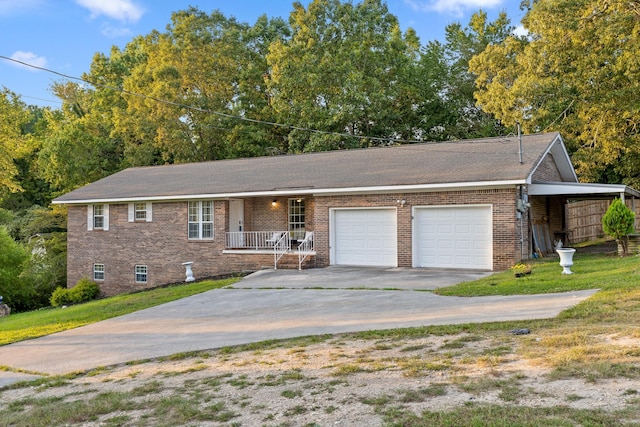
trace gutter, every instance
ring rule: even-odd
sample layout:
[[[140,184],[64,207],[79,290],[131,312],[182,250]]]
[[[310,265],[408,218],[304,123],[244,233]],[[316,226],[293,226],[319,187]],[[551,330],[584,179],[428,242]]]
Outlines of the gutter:
[[[307,187],[300,188],[275,189],[267,191],[197,194],[192,194],[165,196],[154,196],[103,198],[92,198],[72,200],[64,200],[64,196],[52,201],[52,204],[77,205],[82,205],[100,203],[124,203],[148,201],[175,201],[208,199],[221,200],[231,198],[254,197],[295,196],[327,196],[361,194],[377,194],[426,192],[494,189],[509,188],[515,186],[527,184],[526,179],[519,179],[515,180],[450,183],[402,185],[392,186],[356,187],[316,189]]]

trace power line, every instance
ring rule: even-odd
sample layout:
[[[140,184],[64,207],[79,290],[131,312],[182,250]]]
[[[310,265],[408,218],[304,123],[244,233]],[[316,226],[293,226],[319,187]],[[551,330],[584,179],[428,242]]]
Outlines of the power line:
[[[58,100],[49,100],[41,98],[29,96],[21,94],[20,93],[20,97],[30,99],[37,100],[45,102],[53,103],[62,104],[62,101]]]
[[[100,87],[113,90],[124,94],[154,101],[160,103],[203,113],[212,114],[221,117],[253,123],[302,131],[319,134],[339,136],[343,137],[377,141],[387,143],[403,143],[407,144],[425,142],[420,140],[406,140],[389,137],[377,137],[319,130],[274,122],[255,119],[215,111],[151,96],[130,91],[123,88],[95,82],[82,78],[68,75],[57,71],[27,63],[16,59],[0,55],[0,59],[4,59],[28,67],[54,74],[67,79],[83,82],[95,87]]]

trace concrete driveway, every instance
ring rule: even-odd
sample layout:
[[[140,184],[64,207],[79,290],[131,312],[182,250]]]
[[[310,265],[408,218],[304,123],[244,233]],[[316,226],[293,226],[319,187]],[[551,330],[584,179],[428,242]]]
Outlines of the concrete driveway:
[[[468,281],[472,281],[492,274],[492,272],[469,270],[424,269],[332,266],[325,268],[318,268],[299,271],[295,270],[262,270],[245,277],[242,281],[234,285],[234,288],[251,289],[277,288],[294,289],[337,289],[420,290],[431,290]]]
[[[439,296],[429,292],[420,292],[413,289],[427,289],[461,280],[472,279],[477,273],[438,272],[409,269],[367,269],[329,268],[301,272],[285,270],[259,272],[244,279],[229,289],[219,289],[83,327],[36,339],[0,347],[0,365],[32,374],[0,370],[0,386],[45,375],[54,375],[190,351],[216,348],[266,340],[310,335],[433,325],[522,320],[522,328],[527,326],[526,319],[554,318],[559,312],[576,304],[594,294],[595,290],[545,295],[480,297],[468,298]]]

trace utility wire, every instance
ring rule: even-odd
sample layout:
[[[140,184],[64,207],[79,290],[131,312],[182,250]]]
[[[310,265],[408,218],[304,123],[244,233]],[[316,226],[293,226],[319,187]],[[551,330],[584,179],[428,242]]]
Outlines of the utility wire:
[[[36,69],[57,75],[66,79],[83,82],[95,87],[100,87],[113,90],[124,94],[154,101],[159,103],[187,109],[198,112],[216,115],[216,116],[258,124],[260,124],[319,134],[339,136],[343,137],[377,141],[389,144],[394,143],[402,143],[406,144],[427,142],[419,140],[406,140],[389,137],[376,137],[320,130],[273,122],[249,118],[215,111],[151,96],[134,92],[118,87],[91,81],[83,78],[72,76],[53,70],[47,68],[34,65],[12,58],[0,55],[0,59],[4,59],[28,67]]]

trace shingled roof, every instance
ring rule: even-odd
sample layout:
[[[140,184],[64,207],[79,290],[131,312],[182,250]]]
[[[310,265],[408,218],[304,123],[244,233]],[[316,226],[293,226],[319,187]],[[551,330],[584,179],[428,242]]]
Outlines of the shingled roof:
[[[54,203],[70,204],[143,200],[174,200],[201,197],[235,197],[256,195],[346,193],[380,191],[406,191],[410,189],[448,187],[458,184],[482,183],[488,185],[527,183],[545,155],[555,147],[554,152],[565,157],[560,163],[569,161],[559,133],[522,135],[522,165],[519,160],[519,139],[515,136],[432,143],[419,143],[407,145],[266,157],[248,158],[161,166],[129,168],[57,198]]]

